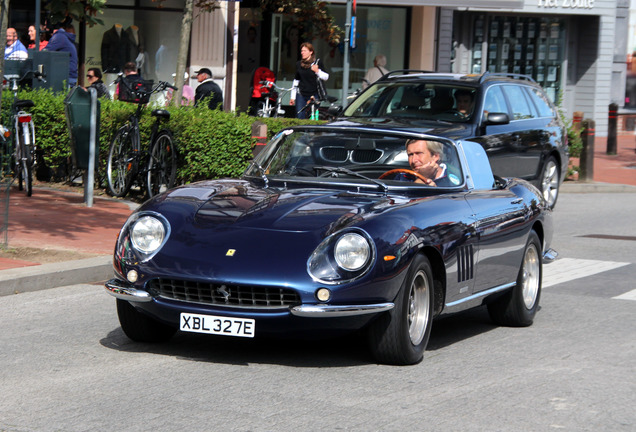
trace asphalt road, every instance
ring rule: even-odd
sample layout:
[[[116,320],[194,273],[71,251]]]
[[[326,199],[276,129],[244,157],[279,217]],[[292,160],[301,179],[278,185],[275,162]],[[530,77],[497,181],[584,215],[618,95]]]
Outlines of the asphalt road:
[[[0,298],[0,431],[163,431],[186,430],[243,431],[339,430],[504,431],[636,431],[636,287],[633,282],[636,275],[636,197],[632,194],[562,194],[557,205],[555,246],[561,258],[545,268],[541,309],[532,328],[494,327],[483,309],[437,321],[423,362],[415,366],[397,367],[374,364],[364,344],[356,337],[324,341],[241,340],[180,333],[166,345],[134,344],[120,330],[113,300],[99,285],[78,285]]]

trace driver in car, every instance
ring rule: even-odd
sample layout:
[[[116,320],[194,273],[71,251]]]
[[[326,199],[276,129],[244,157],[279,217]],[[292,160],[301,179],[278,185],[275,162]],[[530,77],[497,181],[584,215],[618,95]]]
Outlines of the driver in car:
[[[473,93],[467,90],[460,89],[455,91],[454,95],[456,103],[456,109],[463,117],[467,117],[471,114],[473,106]]]
[[[407,140],[406,148],[409,164],[412,170],[423,178],[416,177],[414,182],[434,186],[449,187],[459,184],[459,179],[454,181],[453,176],[448,175],[446,164],[440,162],[443,156],[443,145],[441,142],[418,139]],[[401,174],[395,179],[402,180],[409,180],[408,175]]]

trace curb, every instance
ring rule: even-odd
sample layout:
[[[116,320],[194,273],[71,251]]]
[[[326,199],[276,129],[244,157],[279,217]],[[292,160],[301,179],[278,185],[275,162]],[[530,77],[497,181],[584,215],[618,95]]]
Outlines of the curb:
[[[58,263],[51,263],[21,268],[4,270],[0,272],[0,297],[9,295],[83,283],[92,283],[105,281],[113,276],[112,255],[105,255],[96,257]]]
[[[636,193],[636,186],[630,185],[609,183],[595,182],[567,181],[562,184],[560,190],[563,193]]]

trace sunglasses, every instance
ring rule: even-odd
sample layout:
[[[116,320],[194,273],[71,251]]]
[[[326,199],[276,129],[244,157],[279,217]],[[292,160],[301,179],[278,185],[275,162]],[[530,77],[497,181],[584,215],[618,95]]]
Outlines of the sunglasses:
[[[92,75],[87,74],[87,76],[86,74],[87,78],[93,78],[96,76]]]

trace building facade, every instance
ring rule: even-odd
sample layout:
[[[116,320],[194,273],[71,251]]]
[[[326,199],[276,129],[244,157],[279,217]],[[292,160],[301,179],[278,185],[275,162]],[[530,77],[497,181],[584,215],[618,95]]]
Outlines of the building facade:
[[[584,117],[596,120],[597,135],[606,136],[609,103],[625,106],[629,33],[630,0],[410,0],[357,0],[350,51],[348,88],[343,94],[344,43],[333,46],[320,39],[310,40],[331,75],[327,83],[327,93],[340,99],[359,88],[366,70],[372,67],[374,55],[385,54],[389,70],[404,69],[433,70],[442,72],[479,73],[487,72],[528,74],[541,84],[569,118],[576,111],[583,111]],[[291,87],[301,42],[306,41],[310,23],[300,23],[291,16],[261,12],[259,0],[219,1],[220,8],[212,13],[195,12],[188,56],[189,85],[197,87],[192,73],[202,67],[209,67],[224,92],[224,109],[246,109],[249,103],[254,70],[260,66],[273,70],[280,87]],[[125,61],[136,61],[143,75],[148,79],[173,81],[175,71],[185,0],[165,0],[160,8],[151,0],[111,0],[101,17],[105,25],[87,28],[77,25],[79,56],[83,68],[100,67],[107,72],[106,81],[113,80]],[[24,37],[29,22],[35,21],[33,10],[34,0],[12,0],[10,21]],[[328,7],[340,27],[345,28],[347,0],[332,0]]]

